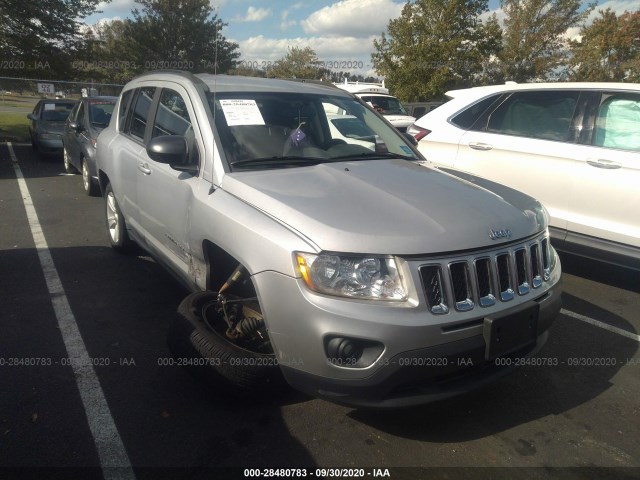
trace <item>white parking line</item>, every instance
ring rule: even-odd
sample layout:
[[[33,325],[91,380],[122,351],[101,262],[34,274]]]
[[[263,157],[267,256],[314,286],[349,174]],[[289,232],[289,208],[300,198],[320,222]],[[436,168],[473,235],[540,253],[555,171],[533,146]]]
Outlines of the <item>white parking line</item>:
[[[51,255],[31,197],[11,143],[7,142],[8,148],[23,200],[32,235],[39,258],[60,330],[73,371],[99,458],[105,480],[135,480],[135,474],[117,429],[79,330]]]
[[[640,335],[636,334],[605,323],[599,321],[583,315],[570,311],[563,309],[562,308],[560,313],[570,317],[587,323],[603,329],[616,334],[629,338],[638,342],[640,342]]]

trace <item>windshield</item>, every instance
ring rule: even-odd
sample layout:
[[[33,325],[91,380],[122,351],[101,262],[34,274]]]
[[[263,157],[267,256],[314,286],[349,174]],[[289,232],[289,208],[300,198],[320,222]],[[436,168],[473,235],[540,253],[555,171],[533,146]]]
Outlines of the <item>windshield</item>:
[[[376,95],[368,96],[361,96],[362,100],[371,104],[375,110],[384,115],[408,115],[408,113],[397,98],[390,96],[384,96]]]
[[[396,157],[414,160],[418,158],[403,136],[360,102],[351,97],[325,95],[275,92],[225,92],[216,94],[208,93],[208,100],[215,117],[216,127],[226,156],[232,168],[279,168],[309,165],[334,161],[344,161]]]
[[[40,118],[45,121],[54,122],[64,122],[75,105],[75,102],[44,102]]]
[[[105,127],[109,124],[110,120],[115,104],[115,102],[105,101],[93,101],[90,103],[89,114],[90,122],[93,126],[100,127]]]

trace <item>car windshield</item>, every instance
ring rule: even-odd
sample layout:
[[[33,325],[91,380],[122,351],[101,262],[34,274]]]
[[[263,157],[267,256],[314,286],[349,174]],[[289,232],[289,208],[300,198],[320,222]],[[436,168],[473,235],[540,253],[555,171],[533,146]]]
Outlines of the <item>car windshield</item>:
[[[225,92],[208,94],[209,105],[214,113],[216,127],[227,159],[233,169],[259,169],[307,166],[325,162],[393,158],[418,159],[417,155],[400,133],[385,122],[369,108],[352,97],[281,92]]]
[[[373,96],[361,96],[362,100],[372,105],[376,110],[384,115],[409,115],[398,99],[390,96],[385,96],[375,95]]]
[[[90,122],[93,126],[98,127],[105,127],[108,125],[114,108],[115,102],[107,101],[91,101],[89,109],[89,116]]]
[[[62,122],[66,120],[74,106],[75,106],[75,102],[45,102],[43,106],[40,119],[44,121],[55,122]]]

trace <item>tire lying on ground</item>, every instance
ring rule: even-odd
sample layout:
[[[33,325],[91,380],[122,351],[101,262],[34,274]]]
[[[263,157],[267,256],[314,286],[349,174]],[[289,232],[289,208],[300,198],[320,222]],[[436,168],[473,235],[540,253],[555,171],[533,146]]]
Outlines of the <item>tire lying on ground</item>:
[[[277,391],[286,383],[282,375],[274,353],[259,353],[243,348],[229,340],[223,333],[209,327],[214,322],[226,322],[221,316],[212,314],[214,308],[207,308],[218,296],[218,292],[208,291],[191,293],[179,305],[177,315],[171,323],[167,335],[167,344],[180,365],[186,366],[192,373],[204,380],[218,383],[225,382],[232,385],[237,391]],[[207,314],[207,323],[202,317]]]

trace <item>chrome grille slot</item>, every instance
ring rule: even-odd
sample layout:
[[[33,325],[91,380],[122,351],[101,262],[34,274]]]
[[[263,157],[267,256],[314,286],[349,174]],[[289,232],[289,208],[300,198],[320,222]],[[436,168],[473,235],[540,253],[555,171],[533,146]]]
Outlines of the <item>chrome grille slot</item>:
[[[435,314],[444,314],[448,312],[448,308],[445,295],[442,274],[440,267],[435,265],[421,267],[420,271],[428,304],[431,312]]]
[[[518,292],[521,295],[527,294],[530,290],[530,286],[528,281],[527,266],[526,249],[518,249],[515,253],[516,277]]]
[[[485,307],[493,305],[496,301],[492,285],[491,270],[491,260],[488,258],[475,259],[475,266],[478,289],[478,298],[481,306]]]
[[[503,301],[508,301],[514,298],[514,291],[512,287],[510,272],[510,255],[506,252],[505,254],[501,254],[496,257],[497,269],[500,294],[500,299]]]
[[[541,272],[542,266],[540,254],[540,247],[538,243],[537,243],[530,246],[531,271],[532,279],[532,284],[533,288],[539,288],[542,284],[542,277]]]
[[[449,267],[453,289],[452,288],[456,310],[461,311],[471,310],[474,306],[473,298],[471,290],[471,284],[467,262],[450,263]]]
[[[422,282],[426,302],[431,313],[436,314],[447,314],[452,310],[463,312],[471,311],[478,305],[483,308],[491,307],[499,303],[512,301],[518,297],[525,297],[534,289],[541,289],[544,283],[549,280],[553,266],[551,262],[552,248],[547,234],[541,234],[536,238],[501,246],[475,253],[468,253],[455,257],[431,259],[418,267]],[[483,315],[478,311],[477,316]]]
[[[550,273],[550,261],[549,242],[548,238],[544,238],[541,243],[542,247],[542,259],[544,278],[545,281],[549,279]]]

